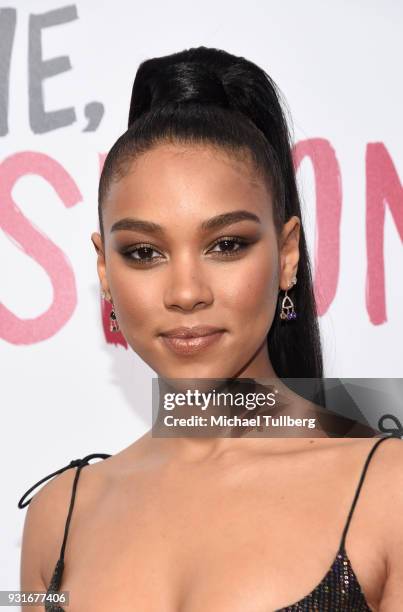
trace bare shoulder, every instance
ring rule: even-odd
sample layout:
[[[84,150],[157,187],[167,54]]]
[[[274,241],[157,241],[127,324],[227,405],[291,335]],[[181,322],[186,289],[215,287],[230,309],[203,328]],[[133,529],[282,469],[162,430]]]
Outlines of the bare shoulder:
[[[45,582],[44,569],[49,563],[51,559],[57,560],[58,554],[71,495],[75,469],[69,469],[53,478],[34,494],[27,508],[24,524],[22,542],[20,576],[22,590],[46,589]]]
[[[40,488],[33,496],[27,508],[23,529],[20,572],[21,589],[30,590],[37,589],[46,590],[58,559],[63,540],[63,536],[73,491],[74,480],[77,473],[77,467],[72,467],[55,476]],[[96,463],[84,465],[81,469],[77,485],[72,523],[76,522],[78,516],[91,502],[105,491],[105,483],[108,477],[108,471],[103,468],[104,461],[97,461]]]
[[[382,530],[382,545],[386,571],[386,581],[383,589],[380,609],[386,612],[400,609],[403,598],[403,493],[403,440],[396,437],[381,443],[376,450],[376,460],[373,465],[371,475],[373,479],[371,506],[376,514],[376,524],[380,525]]]
[[[379,472],[379,476],[383,476],[385,484],[389,484],[393,486],[393,483],[399,487],[403,482],[403,439],[395,436],[388,436],[387,439],[381,442],[376,450],[376,458],[374,471]],[[376,444],[373,441],[371,446]]]
[[[69,508],[72,497],[74,481],[78,467],[71,467],[47,482],[34,494],[27,508],[23,529],[20,572],[21,588],[26,590],[41,589],[46,589],[50,580],[60,553]],[[77,486],[70,529],[74,527],[87,512],[92,512],[97,506],[99,499],[106,494],[110,485],[122,471],[126,465],[131,463],[137,454],[138,441],[122,451],[103,460],[98,458],[91,463],[87,463],[81,468]]]
[[[380,444],[376,451],[376,460],[372,469],[378,488],[377,493],[387,501],[390,514],[390,518],[394,517],[399,520],[403,528],[403,440],[397,437],[392,437]]]
[[[347,446],[350,446],[352,451],[357,457],[366,459],[371,452],[370,471],[371,469],[371,479],[379,485],[381,482],[390,484],[388,485],[401,487],[403,480],[403,440],[395,436],[388,436],[386,439],[378,437],[372,438],[350,439],[350,442],[346,441]]]
[[[375,520],[375,524],[379,526],[386,561],[392,557],[399,541],[399,551],[403,550],[403,440],[393,436],[382,440],[378,443],[372,439],[370,445],[364,458],[368,457],[369,453],[374,449],[368,469],[364,485],[364,492],[367,502],[367,507],[371,509],[371,514]]]
[[[370,489],[374,495],[374,499],[382,490],[382,499],[385,492],[395,498],[400,496],[403,504],[403,440],[395,436],[389,436],[385,439],[380,437],[362,438],[347,438],[319,439],[311,440],[310,449],[322,453],[324,458],[327,454],[341,464],[343,474],[346,464],[355,470],[363,469],[367,459],[371,455],[366,479],[371,481],[368,488],[366,485],[364,489]]]

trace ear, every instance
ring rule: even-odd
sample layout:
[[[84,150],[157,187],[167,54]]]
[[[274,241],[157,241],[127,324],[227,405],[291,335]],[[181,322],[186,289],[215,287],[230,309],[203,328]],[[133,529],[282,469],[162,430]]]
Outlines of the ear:
[[[297,276],[297,272],[299,257],[299,248],[300,228],[301,224],[300,220],[297,216],[293,216],[284,224],[279,241],[280,247],[279,276],[280,284],[280,288],[284,290],[289,289],[292,285],[291,280]]]
[[[91,236],[91,240],[93,244],[97,254],[97,271],[101,286],[101,287],[105,294],[107,300],[111,300],[110,294],[109,287],[106,274],[106,267],[105,260],[104,247],[101,235],[97,232],[94,232]]]

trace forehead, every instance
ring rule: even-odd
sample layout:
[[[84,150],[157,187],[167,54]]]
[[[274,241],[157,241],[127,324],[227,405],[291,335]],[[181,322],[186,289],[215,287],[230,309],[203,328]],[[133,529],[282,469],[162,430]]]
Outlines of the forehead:
[[[104,212],[103,216],[105,231],[115,222],[121,218],[133,215],[167,225],[180,221],[197,223],[210,216],[238,208],[248,209],[262,217],[271,217],[271,197],[265,180],[256,169],[249,154],[244,151],[229,152],[222,148],[208,144],[194,144],[164,143],[155,146],[137,157],[129,166],[124,176],[111,184],[104,205]]]

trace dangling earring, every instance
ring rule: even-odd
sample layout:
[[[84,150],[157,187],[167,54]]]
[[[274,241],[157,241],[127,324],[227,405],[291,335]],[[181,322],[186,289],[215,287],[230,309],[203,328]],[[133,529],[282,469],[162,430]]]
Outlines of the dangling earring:
[[[117,321],[116,314],[114,310],[114,306],[112,300],[107,298],[105,291],[102,291],[101,296],[102,294],[102,298],[106,300],[111,302],[112,306],[112,308],[109,315],[110,331],[112,332],[116,332],[120,331],[120,329]]]
[[[113,305],[112,304],[112,309],[109,316],[110,324],[110,331],[113,332],[118,332],[119,330],[119,326],[117,321],[116,316]]]
[[[281,306],[280,319],[285,320],[292,320],[297,318],[297,313],[295,312],[294,305],[291,299],[288,295],[288,289],[296,284],[297,279],[294,277],[289,284],[288,288],[285,290],[285,294],[282,301]]]

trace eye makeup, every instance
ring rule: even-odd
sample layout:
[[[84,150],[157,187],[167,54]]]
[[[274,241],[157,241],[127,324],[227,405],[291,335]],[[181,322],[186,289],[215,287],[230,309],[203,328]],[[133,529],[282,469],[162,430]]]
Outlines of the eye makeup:
[[[215,240],[206,253],[208,255],[215,259],[228,260],[231,258],[239,258],[251,246],[259,239],[253,239],[237,236],[224,236]],[[164,259],[164,255],[156,247],[149,243],[141,242],[126,248],[118,249],[119,252],[128,263],[141,266],[154,266],[158,262]],[[152,256],[153,253],[158,253],[158,256]],[[214,250],[217,246],[220,250]]]

